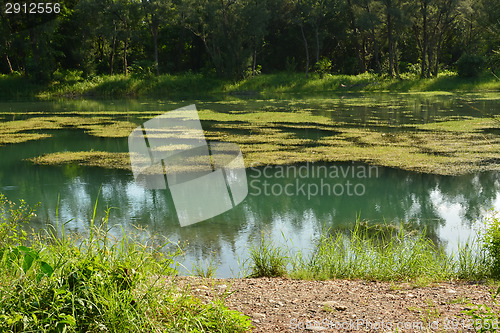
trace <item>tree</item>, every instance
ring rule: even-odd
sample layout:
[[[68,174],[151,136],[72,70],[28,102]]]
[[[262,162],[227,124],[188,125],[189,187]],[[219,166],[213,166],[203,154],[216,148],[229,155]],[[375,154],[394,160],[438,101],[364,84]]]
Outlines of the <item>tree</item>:
[[[160,26],[169,20],[175,19],[174,14],[172,1],[168,0],[142,0],[142,8],[149,27],[153,43],[154,55],[153,54],[154,62],[155,73],[158,77],[159,73],[159,66],[158,43],[158,35]]]

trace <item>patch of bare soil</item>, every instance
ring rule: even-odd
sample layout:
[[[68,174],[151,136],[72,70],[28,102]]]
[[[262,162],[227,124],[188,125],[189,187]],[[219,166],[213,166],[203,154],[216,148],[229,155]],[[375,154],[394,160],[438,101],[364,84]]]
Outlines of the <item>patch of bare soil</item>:
[[[488,304],[498,311],[499,307],[493,305],[491,294],[493,287],[487,285],[462,282],[432,284],[421,287],[406,283],[399,283],[353,280],[307,281],[282,278],[232,279],[206,279],[194,277],[175,277],[176,282],[191,291],[192,294],[209,301],[216,297],[225,296],[225,304],[231,309],[237,310],[252,318],[254,328],[251,332],[312,332],[317,331],[336,332],[475,332],[474,322],[462,312],[472,308],[471,304]]]

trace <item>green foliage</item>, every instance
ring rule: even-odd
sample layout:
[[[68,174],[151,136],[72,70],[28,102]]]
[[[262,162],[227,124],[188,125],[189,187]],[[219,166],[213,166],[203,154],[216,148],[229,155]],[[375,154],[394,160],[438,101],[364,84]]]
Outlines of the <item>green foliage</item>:
[[[16,245],[4,243],[0,251],[0,331],[5,332],[212,332],[246,332],[251,326],[249,318],[224,306],[222,298],[207,304],[179,289],[168,277],[176,273],[175,258],[180,252],[179,248],[167,242],[154,247],[145,245],[143,240],[124,235],[118,240],[111,235],[107,223],[107,215],[97,226],[95,210],[87,236],[76,234],[66,235],[63,224],[61,237],[55,229],[48,229],[43,233],[33,235],[26,244]]]
[[[460,57],[460,58],[457,62],[457,72],[460,77],[469,78],[479,76],[483,72],[485,64],[485,60],[483,56],[479,55],[469,54],[466,53]]]
[[[36,207],[32,208],[23,200],[21,199],[18,204],[7,199],[5,195],[0,193],[0,248],[9,245],[16,245],[26,240],[26,231],[22,229],[24,225],[28,223],[35,214]]]
[[[288,73],[294,73],[297,69],[298,64],[297,63],[295,59],[295,57],[291,57],[287,56],[285,60],[285,71]]]
[[[475,331],[480,333],[487,332],[496,332],[500,329],[499,325],[499,321],[500,313],[494,310],[491,306],[484,304],[475,304],[469,303],[468,306],[471,309],[462,311],[464,314],[468,315],[472,322],[472,326],[474,327]],[[500,293],[500,286],[492,296],[493,304],[498,305],[497,297]]]
[[[484,246],[486,250],[491,261],[491,273],[494,278],[500,279],[500,219],[495,215],[490,218],[486,220],[486,230],[483,237]]]
[[[155,67],[155,63],[150,61],[144,60],[140,60],[142,61],[137,61],[132,64],[129,68],[129,72],[134,76],[138,77],[139,78],[146,78],[150,77],[154,75]]]
[[[315,70],[320,76],[320,78],[322,78],[327,74],[329,74],[332,68],[332,64],[331,60],[325,57],[322,57],[315,65]]]
[[[197,276],[205,278],[214,278],[218,267],[218,265],[214,260],[212,257],[207,264],[206,262],[206,266],[203,262],[193,265],[193,272],[195,276]]]

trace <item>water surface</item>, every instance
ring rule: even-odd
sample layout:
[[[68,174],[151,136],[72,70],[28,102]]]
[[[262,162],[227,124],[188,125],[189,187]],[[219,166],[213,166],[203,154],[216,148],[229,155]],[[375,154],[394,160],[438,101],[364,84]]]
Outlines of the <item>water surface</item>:
[[[233,276],[240,271],[242,262],[248,257],[249,246],[256,243],[265,233],[278,242],[302,249],[311,249],[315,238],[323,230],[329,228],[350,228],[357,217],[375,223],[393,223],[408,222],[413,229],[426,228],[430,237],[450,250],[456,247],[457,242],[467,239],[479,226],[477,222],[489,214],[490,209],[500,210],[500,186],[498,172],[484,172],[452,177],[422,174],[380,167],[368,177],[354,177],[348,173],[335,178],[332,173],[302,176],[295,174],[277,174],[277,168],[247,168],[249,195],[240,205],[228,212],[198,224],[181,228],[168,190],[148,190],[135,185],[131,172],[69,165],[63,166],[36,166],[25,160],[42,154],[61,151],[96,150],[115,152],[128,152],[127,140],[123,138],[95,138],[80,130],[66,130],[44,131],[54,135],[47,139],[0,147],[0,190],[12,200],[23,198],[31,204],[42,202],[33,225],[37,229],[46,223],[67,222],[66,229],[83,232],[89,226],[95,201],[99,197],[98,212],[101,218],[110,207],[110,224],[119,225],[126,231],[145,229],[149,233],[166,237],[174,242],[187,242],[182,263],[190,270],[193,263],[207,263],[212,260],[219,264],[218,276]],[[3,120],[22,119],[43,115],[105,114],[120,119],[127,119],[139,124],[147,117],[195,102],[199,109],[208,109],[218,112],[263,110],[276,111],[305,109],[351,126],[373,126],[381,130],[393,130],[401,126],[452,119],[483,117],[499,113],[500,100],[481,95],[440,96],[383,94],[377,95],[320,96],[305,99],[299,96],[279,96],[268,99],[246,99],[230,98],[199,101],[97,101],[77,100],[69,101],[0,103],[0,116]],[[306,170],[321,166],[328,169],[370,168],[364,164],[342,163],[325,164],[298,164],[292,168]],[[321,131],[301,130],[294,129],[296,137],[321,138]],[[351,184],[351,190],[357,185],[358,193],[348,196],[346,182]],[[324,188],[323,193],[297,190],[301,186],[307,189]],[[119,237],[122,231],[117,227],[111,231]],[[336,186],[337,193],[324,190]],[[339,195],[341,187],[345,191]]]

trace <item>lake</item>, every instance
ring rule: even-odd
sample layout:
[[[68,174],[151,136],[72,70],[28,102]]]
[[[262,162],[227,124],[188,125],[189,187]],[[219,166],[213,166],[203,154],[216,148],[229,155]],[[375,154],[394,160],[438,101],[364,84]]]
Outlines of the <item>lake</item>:
[[[207,265],[211,261],[218,264],[217,277],[237,276],[248,254],[249,247],[265,236],[271,237],[276,243],[302,249],[307,253],[313,246],[315,237],[324,229],[347,229],[353,226],[357,218],[373,223],[407,223],[407,228],[426,229],[429,237],[451,251],[480,227],[480,221],[491,213],[491,209],[500,210],[500,184],[498,171],[477,172],[459,176],[442,176],[349,162],[335,163],[299,163],[283,168],[276,166],[247,167],[248,197],[235,208],[211,219],[186,227],[180,227],[169,190],[147,190],[135,184],[131,171],[106,169],[74,165],[50,166],[35,165],[25,159],[48,153],[64,151],[91,151],[128,152],[127,138],[104,138],[92,136],[82,130],[66,129],[36,131],[51,134],[48,138],[0,147],[0,191],[11,200],[25,199],[29,204],[41,203],[32,226],[37,229],[48,223],[66,223],[66,229],[81,232],[90,224],[95,201],[98,197],[98,214],[101,218],[110,207],[110,225],[117,225],[111,232],[119,238],[122,232],[119,225],[127,232],[137,231],[144,236],[150,234],[167,238],[171,241],[185,243],[185,255],[180,261],[189,271],[193,264]],[[200,108],[222,113],[232,110],[251,113],[256,108],[270,112],[303,110],[354,127],[374,127],[389,132],[404,130],[409,126],[452,119],[480,118],[499,114],[500,100],[491,94],[429,95],[388,94],[327,96],[323,94],[313,97],[291,96],[255,97],[251,98],[223,97],[200,101],[145,101],[131,100],[109,101],[79,100],[0,103],[0,116],[3,121],[28,119],[35,116],[98,116],[102,114],[140,124],[156,114],[194,103]],[[294,136],[316,140],[325,135],[322,131],[294,129]],[[204,129],[210,131],[215,124],[201,121]]]

